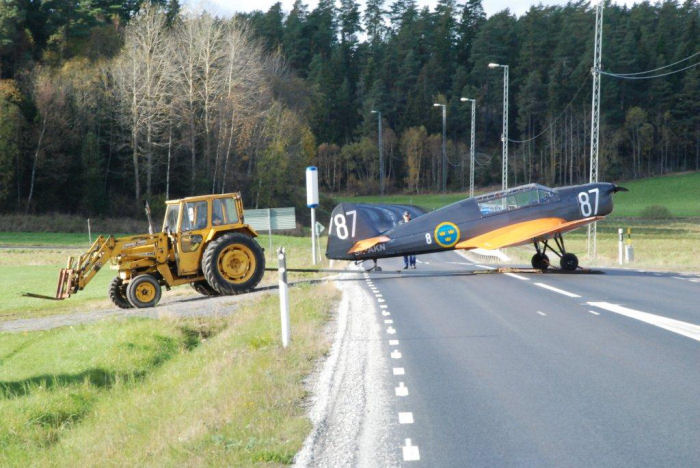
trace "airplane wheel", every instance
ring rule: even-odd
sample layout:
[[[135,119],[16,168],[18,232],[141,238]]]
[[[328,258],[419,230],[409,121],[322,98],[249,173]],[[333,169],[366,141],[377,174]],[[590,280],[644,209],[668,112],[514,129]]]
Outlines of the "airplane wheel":
[[[379,266],[378,265],[375,269],[374,267],[374,271],[381,272],[382,270],[383,269]]]
[[[118,276],[111,281],[109,286],[108,293],[109,297],[114,304],[118,307],[122,309],[128,309],[133,307],[128,300],[126,294],[126,287],[123,283],[123,280]]]
[[[574,254],[568,253],[562,256],[560,260],[560,265],[563,270],[569,271],[573,271],[577,269],[578,265],[578,258]]]
[[[127,288],[126,295],[131,305],[137,308],[154,307],[159,301],[161,297],[161,288],[156,278],[149,274],[142,274],[132,279]]]
[[[550,264],[549,259],[547,255],[543,253],[537,253],[532,256],[531,263],[533,268],[542,270],[543,271],[547,270]]]

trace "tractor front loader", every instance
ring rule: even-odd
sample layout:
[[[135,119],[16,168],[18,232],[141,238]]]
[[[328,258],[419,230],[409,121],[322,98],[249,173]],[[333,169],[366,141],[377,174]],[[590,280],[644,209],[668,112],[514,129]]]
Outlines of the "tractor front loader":
[[[155,306],[160,301],[162,287],[169,289],[173,286],[189,283],[197,292],[208,296],[238,294],[253,289],[262,278],[265,267],[263,250],[256,241],[257,233],[244,222],[242,201],[239,192],[220,195],[208,195],[168,201],[162,232],[120,238],[99,236],[86,253],[77,258],[69,258],[67,267],[61,270],[55,299],[63,300],[83,289],[107,262],[117,266],[118,274],[109,285],[109,297],[117,307],[123,308]],[[34,297],[46,297],[33,294],[27,294]]]

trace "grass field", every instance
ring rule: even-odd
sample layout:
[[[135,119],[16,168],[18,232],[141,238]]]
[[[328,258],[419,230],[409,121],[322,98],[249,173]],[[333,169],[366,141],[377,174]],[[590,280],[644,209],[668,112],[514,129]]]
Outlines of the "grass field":
[[[10,245],[14,239],[16,247],[0,250],[0,282],[3,286],[0,290],[0,321],[70,312],[88,307],[95,309],[101,309],[114,307],[107,297],[107,290],[109,283],[116,274],[115,270],[103,268],[84,289],[68,299],[61,301],[53,301],[24,297],[21,293],[30,292],[52,296],[55,294],[59,270],[65,266],[68,256],[78,256],[87,246],[87,242],[80,247],[82,236],[78,234],[44,233],[30,233],[27,237],[35,240],[37,245],[48,247],[52,245],[77,245],[76,249],[54,248],[31,249],[18,246],[24,244],[22,235],[0,232],[0,245],[5,244]],[[272,235],[273,251],[282,246],[286,247],[288,267],[309,267],[311,262],[310,239],[306,238]],[[269,251],[269,236],[262,235],[257,239],[261,246],[266,249],[266,261],[269,267],[277,267],[277,259],[275,253]],[[179,286],[169,292],[163,291],[164,296],[172,294],[195,294],[189,286]],[[277,282],[277,275],[273,272],[268,272],[264,275],[262,284]],[[308,277],[308,274],[298,274],[294,277]]]
[[[660,205],[666,207],[673,217],[700,217],[700,172],[692,172],[618,183],[631,191],[617,194],[614,200],[614,210],[611,217],[640,217],[643,209],[655,205]],[[414,204],[429,210],[433,210],[465,198],[465,193],[449,193],[447,194],[423,194],[419,195],[411,194],[380,196],[337,197],[337,201],[376,203]]]
[[[95,324],[20,334],[0,334],[0,462],[0,466],[201,466],[281,465],[290,463],[310,428],[302,402],[306,395],[303,381],[328,345],[323,329],[338,294],[331,285],[304,286],[291,289],[292,344],[285,350],[279,345],[279,314],[277,298],[273,294],[241,306],[233,316],[184,321],[136,319],[107,321]]]

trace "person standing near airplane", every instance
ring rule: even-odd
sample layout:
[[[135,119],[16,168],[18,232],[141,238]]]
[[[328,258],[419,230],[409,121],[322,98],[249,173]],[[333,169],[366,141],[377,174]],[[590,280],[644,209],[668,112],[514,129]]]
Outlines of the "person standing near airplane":
[[[407,269],[409,268],[416,269],[416,255],[403,255],[404,265],[403,269]],[[408,223],[411,219],[410,213],[408,211],[404,211],[403,215],[403,219],[401,224]]]

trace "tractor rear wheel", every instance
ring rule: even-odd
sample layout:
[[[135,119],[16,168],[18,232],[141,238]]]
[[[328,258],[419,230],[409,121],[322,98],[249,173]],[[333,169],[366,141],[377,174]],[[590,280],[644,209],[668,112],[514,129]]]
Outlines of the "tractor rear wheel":
[[[158,303],[161,297],[161,288],[156,278],[149,274],[142,274],[132,279],[127,288],[126,294],[128,299],[132,306],[138,308],[153,307]]]
[[[219,296],[218,292],[212,288],[206,280],[203,280],[190,283],[193,289],[199,293],[205,296]]]
[[[123,284],[123,281],[121,277],[117,276],[111,281],[109,286],[108,293],[109,297],[114,304],[118,307],[122,309],[128,309],[133,307],[129,302],[127,298],[126,293],[127,286]]]
[[[261,281],[265,268],[265,260],[262,249],[254,239],[247,235],[240,233],[230,233],[222,236],[213,241],[207,246],[202,259],[202,270],[209,285],[221,295],[233,295],[251,290]]]

